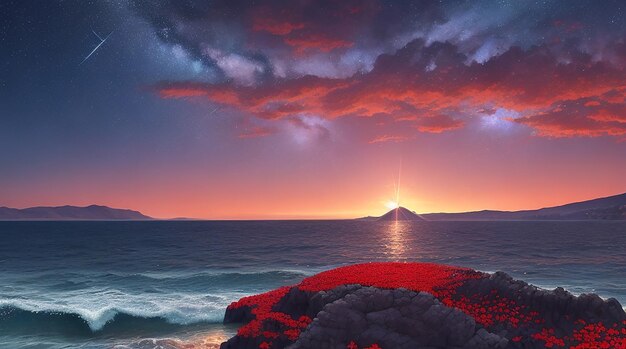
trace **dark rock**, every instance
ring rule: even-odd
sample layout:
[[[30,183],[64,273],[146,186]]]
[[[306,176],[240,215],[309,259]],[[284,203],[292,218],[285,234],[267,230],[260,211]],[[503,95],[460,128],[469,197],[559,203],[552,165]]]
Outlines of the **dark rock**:
[[[346,294],[344,289],[335,290],[319,295],[322,299],[335,301],[327,303],[314,321],[300,337],[289,349],[307,349],[344,348],[352,341],[363,346],[375,343],[384,348],[411,349],[428,348],[502,348],[508,343],[506,339],[477,327],[474,319],[457,309],[446,307],[430,294],[422,292],[418,293],[404,289],[384,290],[371,287],[359,287],[338,300],[337,295]]]

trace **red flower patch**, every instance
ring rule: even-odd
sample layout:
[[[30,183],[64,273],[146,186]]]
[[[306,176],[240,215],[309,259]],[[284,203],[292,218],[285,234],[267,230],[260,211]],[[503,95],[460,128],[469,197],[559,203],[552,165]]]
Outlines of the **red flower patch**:
[[[359,349],[358,345],[353,341],[352,341],[347,345],[347,349]],[[373,344],[370,346],[362,348],[364,349],[382,349],[377,343]]]
[[[517,328],[521,325],[531,323],[541,323],[544,321],[538,317],[539,313],[529,310],[528,307],[520,305],[515,301],[507,298],[498,294],[497,290],[492,290],[488,295],[473,295],[469,298],[465,296],[457,297],[459,298],[447,297],[441,299],[442,303],[450,307],[454,307],[473,317],[475,321],[488,328],[498,324],[504,324],[508,327],[513,328]]]
[[[377,345],[379,344],[374,344],[370,346],[364,349],[383,349],[379,346]]]
[[[275,305],[294,287],[303,291],[314,292],[330,290],[342,285],[353,284],[389,289],[404,288],[418,292],[423,291],[431,293],[447,306],[457,308],[475,319],[477,323],[489,330],[507,329],[512,336],[511,343],[532,342],[539,342],[547,348],[600,349],[626,349],[626,321],[609,325],[600,322],[594,323],[584,319],[573,319],[564,313],[564,319],[570,322],[575,329],[568,333],[552,328],[544,327],[546,322],[538,311],[494,290],[485,294],[463,294],[456,291],[469,280],[488,277],[489,275],[469,269],[426,263],[372,263],[353,265],[326,271],[305,279],[299,284],[292,287],[284,287],[262,294],[244,298],[229,305],[230,310],[248,306],[254,318],[239,329],[238,335],[244,337],[259,338],[259,349],[271,349],[273,343],[280,338],[294,342],[312,321],[309,317],[303,316],[295,320],[291,315],[273,310]],[[357,343],[353,341],[347,344],[347,349],[359,349]],[[361,349],[382,349],[377,343]],[[519,333],[531,333],[524,336]]]
[[[483,277],[485,274],[469,269],[429,263],[370,263],[352,265],[326,271],[305,279],[297,287],[302,290],[315,292],[330,290],[342,285],[353,284],[359,284],[363,286],[370,286],[389,289],[400,288],[406,288],[417,292],[424,291],[436,295],[443,292],[455,289],[467,280]]]

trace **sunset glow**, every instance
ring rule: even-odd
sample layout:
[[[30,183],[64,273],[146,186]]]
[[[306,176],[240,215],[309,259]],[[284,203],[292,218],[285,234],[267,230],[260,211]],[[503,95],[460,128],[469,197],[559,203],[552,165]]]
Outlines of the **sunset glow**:
[[[385,203],[385,206],[389,209],[394,209],[399,207],[399,204],[397,202],[393,201],[389,201]]]
[[[235,5],[220,0],[207,7],[169,1],[98,4],[93,10],[100,14],[59,33],[48,25],[29,26],[17,19],[8,19],[9,36],[22,39],[7,42],[2,52],[4,88],[0,89],[0,141],[4,147],[0,176],[2,205],[20,208],[41,205],[103,205],[135,209],[158,218],[187,217],[224,219],[293,218],[346,218],[379,214],[395,206],[398,169],[402,163],[402,206],[421,212],[530,209],[622,193],[626,168],[626,60],[623,19],[616,3],[579,2],[567,5],[517,2],[502,6],[488,1],[472,7],[459,3],[400,1],[394,6],[376,0],[330,2],[321,7],[299,2]],[[83,16],[68,4],[53,2],[34,12],[31,23],[66,23]],[[42,48],[55,43],[43,59]],[[35,45],[19,44],[30,37]],[[80,63],[99,44],[97,51]]]

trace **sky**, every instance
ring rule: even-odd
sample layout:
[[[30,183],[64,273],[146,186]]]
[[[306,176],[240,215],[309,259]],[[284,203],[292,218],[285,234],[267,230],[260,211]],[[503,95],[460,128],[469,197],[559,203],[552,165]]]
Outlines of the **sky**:
[[[626,192],[626,5],[621,1],[394,1],[370,0],[314,1],[166,0],[144,1],[8,1],[0,4],[0,206],[17,207],[97,204],[134,209],[157,218],[189,217],[213,219],[343,218],[384,214],[400,186],[399,204],[421,213],[494,209],[509,210],[537,208]]]

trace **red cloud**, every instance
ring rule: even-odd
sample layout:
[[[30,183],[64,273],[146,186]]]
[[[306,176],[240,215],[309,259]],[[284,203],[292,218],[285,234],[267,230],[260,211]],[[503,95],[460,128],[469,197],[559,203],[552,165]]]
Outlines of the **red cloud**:
[[[539,135],[559,137],[580,136],[624,135],[624,92],[626,88],[626,78],[623,61],[614,64],[593,60],[591,56],[582,53],[568,54],[553,51],[543,46],[525,50],[514,48],[482,64],[477,63],[467,64],[467,58],[451,44],[436,43],[426,47],[422,41],[417,40],[392,55],[381,55],[370,72],[343,79],[336,79],[307,76],[294,79],[280,79],[256,86],[242,87],[229,84],[165,83],[156,87],[163,98],[197,97],[203,96],[215,102],[231,106],[264,119],[280,119],[302,114],[310,114],[329,119],[351,116],[358,117],[385,117],[395,121],[410,122],[418,131],[439,133],[460,128],[465,124],[457,116],[488,108],[496,107],[514,110],[523,115],[514,121],[534,128]],[[618,52],[624,51],[623,45],[616,48]]]
[[[259,45],[263,46],[269,44],[273,47],[276,43],[280,43],[282,48],[289,48],[291,53],[299,55],[316,52],[330,52],[336,49],[354,47],[354,40],[358,39],[365,31],[370,30],[370,25],[375,16],[380,10],[378,2],[373,0],[344,0],[342,1],[322,1],[306,3],[300,2],[267,2],[260,6],[253,7],[249,11],[248,16],[252,34],[249,38],[248,46],[254,47]],[[271,34],[275,39],[253,34]]]
[[[270,135],[274,133],[274,130],[270,128],[259,126],[255,126],[246,130],[238,135],[238,138],[244,139],[249,138],[253,138],[264,137]]]
[[[562,29],[566,32],[570,33],[584,28],[583,24],[579,22],[572,22],[560,20],[555,20],[553,23],[555,27]]]
[[[279,21],[271,18],[263,17],[259,17],[261,18],[256,18],[253,27],[253,31],[264,31],[270,33],[274,35],[286,35],[292,32],[292,31],[304,28],[304,23],[293,23],[285,21]]]
[[[287,35],[296,30],[303,29],[305,25],[300,14],[287,7],[279,8],[273,8],[268,5],[253,8],[251,11],[252,23],[252,31],[265,32],[279,36]]]
[[[205,96],[207,94],[205,90],[200,87],[202,85],[198,84],[195,87],[194,84],[191,84],[187,87],[182,87],[167,89],[168,88],[159,89],[159,95],[163,98],[185,98]]]
[[[545,112],[517,119],[514,121],[526,125],[535,129],[539,135],[551,137],[563,137],[580,136],[593,137],[606,135],[611,136],[622,136],[626,135],[626,103],[624,103],[624,90],[622,90],[622,103],[611,103],[602,98],[617,93],[617,91],[612,91],[609,93],[591,100],[585,98],[577,100],[564,102]]]
[[[296,53],[301,54],[309,50],[314,49],[324,52],[329,52],[338,48],[346,48],[351,47],[353,43],[345,40],[328,37],[318,34],[305,36],[289,37],[284,39],[285,43],[294,48]]]
[[[454,119],[447,115],[437,115],[435,116],[421,119],[418,123],[416,127],[419,130],[423,132],[434,133],[440,133],[461,128],[464,126],[464,122],[460,120]]]

